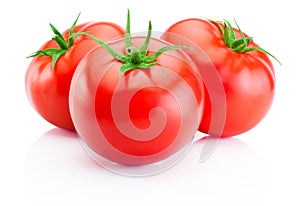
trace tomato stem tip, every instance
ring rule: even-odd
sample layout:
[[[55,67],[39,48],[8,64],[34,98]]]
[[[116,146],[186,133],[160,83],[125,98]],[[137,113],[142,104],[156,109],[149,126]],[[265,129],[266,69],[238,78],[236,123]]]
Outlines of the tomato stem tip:
[[[164,69],[162,65],[156,59],[161,55],[167,51],[171,50],[189,48],[185,46],[174,45],[166,46],[161,48],[153,54],[147,55],[148,47],[150,42],[152,31],[152,24],[149,20],[147,35],[145,41],[139,49],[132,46],[131,38],[130,17],[130,12],[128,8],[127,18],[127,22],[125,36],[125,55],[119,53],[112,48],[107,44],[101,40],[90,34],[85,32],[71,34],[74,36],[87,35],[101,45],[105,49],[115,58],[124,63],[120,68],[120,77],[122,77],[124,73],[130,70],[137,69],[148,69],[156,65],[160,65]]]
[[[251,37],[246,37],[235,19],[234,20],[234,21],[241,36],[241,38],[236,38],[236,36],[233,28],[229,21],[228,21],[224,19],[223,22],[211,20],[210,21],[214,23],[218,26],[220,31],[221,31],[224,43],[230,48],[234,51],[239,53],[243,53],[252,51],[257,50],[266,54],[270,56],[274,59],[281,65],[282,65],[280,61],[273,55],[271,53],[260,47],[248,47],[250,43],[251,43],[253,38]],[[223,26],[220,24],[223,23]]]
[[[74,37],[77,35],[73,35],[74,33],[74,29],[76,25],[78,20],[81,13],[79,13],[76,19],[72,25],[69,31],[69,36],[68,40],[65,39],[61,33],[57,30],[55,26],[53,26],[50,22],[50,27],[54,34],[54,37],[51,39],[56,42],[59,48],[49,48],[44,50],[40,50],[35,52],[28,56],[26,57],[29,58],[39,56],[48,56],[52,58],[51,68],[54,69],[57,61],[60,57],[66,53],[73,44],[74,42]]]

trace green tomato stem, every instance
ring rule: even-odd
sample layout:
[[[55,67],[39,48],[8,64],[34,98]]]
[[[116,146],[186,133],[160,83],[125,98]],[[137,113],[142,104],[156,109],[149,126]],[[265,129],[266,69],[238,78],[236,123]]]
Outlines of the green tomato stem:
[[[68,41],[64,38],[60,32],[50,23],[50,27],[53,32],[56,35],[51,39],[54,40],[56,42],[59,47],[58,49],[56,48],[49,48],[44,50],[40,50],[33,53],[26,58],[29,58],[39,56],[48,56],[52,58],[52,61],[51,68],[54,69],[56,64],[57,60],[68,51],[73,44],[74,42],[74,38],[75,36],[73,35],[74,29],[76,25],[80,15],[80,12],[79,14],[71,27],[69,31],[69,36]]]
[[[236,52],[241,53],[243,53],[257,50],[258,51],[262,52],[270,56],[274,59],[281,65],[282,65],[280,61],[273,55],[271,53],[260,47],[248,47],[252,40],[252,37],[245,37],[244,33],[243,32],[239,26],[236,20],[234,20],[239,32],[241,36],[241,38],[237,39],[234,32],[233,28],[228,20],[224,20],[223,24],[224,26],[221,25],[218,21],[210,20],[211,21],[217,24],[222,35],[224,43],[231,49]]]
[[[151,37],[152,31],[152,26],[151,21],[149,21],[148,30],[147,36],[145,41],[139,49],[133,47],[131,42],[130,23],[130,13],[128,9],[127,17],[127,21],[125,37],[125,55],[119,53],[112,48],[107,44],[101,40],[86,32],[76,33],[72,34],[73,37],[85,35],[96,41],[98,43],[105,49],[115,58],[125,64],[120,67],[120,78],[126,72],[135,69],[148,69],[155,65],[159,65],[163,68],[160,62],[157,62],[156,59],[161,55],[167,51],[171,50],[189,48],[185,46],[174,45],[168,46],[161,48],[153,54],[147,55],[148,48]]]

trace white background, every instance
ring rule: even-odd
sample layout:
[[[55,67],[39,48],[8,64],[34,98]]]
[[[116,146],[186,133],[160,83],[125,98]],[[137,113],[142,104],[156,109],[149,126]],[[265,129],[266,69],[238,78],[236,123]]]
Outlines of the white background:
[[[299,81],[299,21],[300,17],[296,1],[289,0],[281,1],[236,1],[232,0],[222,1],[211,0],[207,1],[191,0],[177,1],[157,0],[147,1],[142,0],[98,1],[61,0],[43,1],[32,0],[22,1],[9,0],[0,2],[0,54],[1,62],[0,89],[1,93],[0,110],[1,141],[0,146],[0,205],[52,206],[79,205],[174,205],[229,205],[233,206],[240,205],[299,205],[300,171],[299,167],[300,149],[299,132]],[[185,18],[203,16],[219,20],[224,18],[232,22],[235,17],[244,31],[254,37],[254,41],[272,53],[282,61],[283,67],[274,62],[277,77],[276,96],[272,107],[266,118],[254,129],[238,137],[222,140],[216,150],[208,160],[203,163],[198,162],[203,142],[195,143],[190,152],[178,165],[163,173],[155,176],[139,178],[131,178],[117,175],[107,171],[92,161],[83,150],[75,134],[56,128],[45,121],[36,113],[29,103],[24,91],[24,79],[26,70],[30,60],[25,57],[37,49],[52,36],[48,22],[53,23],[61,32],[70,27],[78,13],[82,12],[79,23],[93,20],[98,21],[110,21],[125,26],[127,8],[131,9],[131,18],[132,32],[145,31],[151,18],[154,30],[162,31],[177,21]]]

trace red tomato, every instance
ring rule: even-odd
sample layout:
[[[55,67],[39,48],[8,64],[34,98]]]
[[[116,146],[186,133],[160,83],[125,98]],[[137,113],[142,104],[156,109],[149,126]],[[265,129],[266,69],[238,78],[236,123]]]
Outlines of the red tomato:
[[[25,79],[26,92],[29,100],[38,113],[49,122],[61,128],[74,130],[74,126],[70,114],[68,100],[70,84],[74,72],[78,64],[85,54],[98,45],[99,44],[84,35],[80,37],[75,37],[72,45],[67,49],[66,53],[59,57],[53,69],[52,66],[52,57],[43,55],[41,56],[34,57],[28,68]],[[107,22],[88,22],[74,27],[74,32],[88,32],[104,41],[108,41],[124,35],[125,32],[123,28],[113,23]],[[58,44],[53,40],[50,40],[43,45],[39,50],[45,50],[51,48],[59,48]],[[70,34],[70,30],[66,30],[62,35],[67,42]]]
[[[143,69],[134,69],[127,71],[120,77],[120,67],[125,64],[111,56],[103,47],[98,47],[85,56],[78,66],[73,78],[70,91],[70,111],[77,131],[84,143],[96,154],[114,162],[129,165],[139,165],[148,164],[162,160],[175,153],[192,141],[195,132],[199,125],[202,114],[203,96],[203,86],[199,75],[188,62],[186,54],[179,50],[164,53],[156,59],[159,64]],[[159,39],[151,38],[147,54],[151,55],[160,48],[169,44]],[[124,40],[120,39],[110,43],[109,46],[119,53],[124,54]],[[142,37],[133,37],[131,41],[134,48],[139,48],[146,39]]]
[[[259,50],[255,50],[246,52],[236,51],[228,46],[224,41],[222,30],[230,31],[231,25],[226,21],[226,29],[223,24],[219,24],[207,20],[194,18],[180,21],[169,27],[161,38],[178,45],[177,39],[169,33],[175,34],[188,39],[195,43],[208,57],[214,65],[220,77],[226,97],[225,105],[217,101],[223,96],[214,90],[210,90],[206,87],[210,80],[203,79],[206,88],[205,92],[206,94],[203,118],[198,129],[203,132],[224,137],[237,135],[247,131],[259,123],[267,113],[271,106],[274,97],[275,79],[274,71],[272,63],[267,54]],[[222,113],[215,113],[217,119],[225,119],[224,125],[217,122],[212,122],[212,105],[216,105],[215,110],[219,109],[219,107],[226,107],[226,112]],[[199,67],[205,68],[207,63],[197,56],[190,55]],[[258,47],[253,41],[244,34],[246,40],[247,38],[247,48]],[[239,29],[232,28],[232,31],[235,35],[236,39],[243,38]],[[223,126],[223,128],[218,127]]]

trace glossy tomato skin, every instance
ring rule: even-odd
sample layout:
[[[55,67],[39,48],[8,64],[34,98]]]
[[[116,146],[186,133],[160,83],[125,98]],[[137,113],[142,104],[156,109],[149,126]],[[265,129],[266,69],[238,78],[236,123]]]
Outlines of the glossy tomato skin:
[[[51,67],[52,58],[47,56],[39,56],[34,58],[27,69],[25,80],[26,93],[30,102],[39,114],[46,120],[56,126],[61,128],[73,130],[75,129],[70,115],[68,100],[70,84],[75,70],[78,64],[85,54],[89,52],[92,49],[98,46],[98,43],[85,36],[81,36],[76,38],[75,36],[74,43],[64,55],[60,57],[56,63],[56,64],[53,70]],[[104,41],[109,41],[124,35],[124,29],[116,24],[108,22],[89,22],[78,25],[74,28],[74,32],[90,32],[91,34]],[[48,48],[58,48],[58,45],[52,39],[43,45],[39,50],[44,50]],[[67,40],[69,36],[69,29],[62,34]]]
[[[157,59],[163,67],[163,70],[160,65],[145,69],[134,69],[127,72],[120,78],[120,66],[124,64],[111,57],[101,46],[90,52],[82,61],[75,72],[70,91],[70,110],[77,131],[83,141],[94,153],[114,162],[127,165],[140,165],[149,164],[160,161],[170,156],[191,142],[200,122],[203,106],[204,88],[200,76],[187,62],[182,52],[176,51],[174,55],[164,54]],[[151,37],[149,48],[149,53],[169,44]],[[125,46],[123,39],[110,44],[116,51],[123,52]],[[130,41],[138,49],[144,41],[145,37],[135,37]],[[103,59],[97,57],[105,55],[107,56]]]
[[[200,131],[214,135],[225,137],[237,135],[249,130],[259,123],[265,116],[270,108],[274,97],[275,87],[275,78],[274,69],[271,60],[266,54],[259,51],[254,51],[243,53],[238,53],[232,50],[224,43],[222,35],[218,26],[214,23],[204,19],[193,18],[180,21],[176,23],[166,30],[166,34],[161,38],[176,44],[176,38],[172,38],[168,33],[176,34],[192,41],[200,48],[204,51],[211,60],[215,67],[219,75],[223,85],[226,97],[226,110],[225,117],[219,114],[220,119],[225,118],[224,128],[220,134],[211,123],[212,108],[211,107],[212,101],[217,101],[209,98],[213,95],[218,100],[218,94],[209,93],[207,87],[205,90],[206,95],[205,102],[205,106],[203,118],[199,127]],[[240,37],[240,32],[234,28],[235,36]],[[196,56],[191,56],[194,61],[202,61]],[[257,46],[254,42],[250,42],[249,47]],[[205,66],[205,62],[198,62],[198,65]]]

